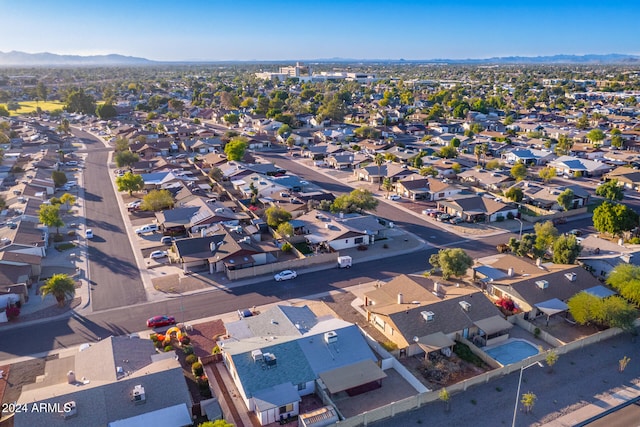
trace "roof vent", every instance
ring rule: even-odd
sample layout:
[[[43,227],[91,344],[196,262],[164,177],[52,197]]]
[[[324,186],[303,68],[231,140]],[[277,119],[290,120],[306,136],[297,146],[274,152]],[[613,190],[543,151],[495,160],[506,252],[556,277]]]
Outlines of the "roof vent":
[[[146,401],[146,396],[144,387],[141,385],[136,385],[133,389],[132,393],[131,394],[131,399],[136,405],[145,403]]]
[[[327,344],[336,343],[338,339],[337,333],[334,331],[329,331],[325,333],[324,334],[324,339]]]
[[[566,273],[564,276],[571,282],[572,282],[576,281],[577,275],[576,273],[572,272],[570,273]]]
[[[264,362],[267,367],[275,367],[277,363],[277,361],[276,356],[272,353],[265,353],[263,354],[264,358]]]
[[[423,311],[420,313],[425,320],[426,321],[428,322],[433,320],[435,315],[436,314],[430,311]]]
[[[254,362],[262,361],[263,359],[263,354],[261,350],[260,349],[256,349],[251,352],[251,355]]]
[[[403,298],[403,294],[402,293],[398,293],[397,296],[397,304],[403,304],[404,302]]]
[[[548,281],[546,280],[540,280],[535,282],[537,286],[541,289],[547,289],[549,285]]]
[[[469,302],[465,301],[460,301],[459,304],[462,308],[463,310],[467,312],[470,311],[471,305]]]

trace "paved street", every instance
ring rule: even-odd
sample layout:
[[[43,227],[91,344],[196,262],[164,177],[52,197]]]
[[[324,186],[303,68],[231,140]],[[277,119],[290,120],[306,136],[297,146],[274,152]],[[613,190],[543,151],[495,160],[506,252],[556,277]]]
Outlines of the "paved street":
[[[133,305],[146,301],[146,296],[140,275],[118,206],[118,202],[114,193],[107,165],[108,151],[104,149],[104,145],[88,133],[76,130],[74,134],[81,138],[87,149],[88,154],[85,162],[84,177],[85,211],[87,228],[92,228],[95,236],[89,243],[89,270],[91,294],[91,306],[94,311]]]

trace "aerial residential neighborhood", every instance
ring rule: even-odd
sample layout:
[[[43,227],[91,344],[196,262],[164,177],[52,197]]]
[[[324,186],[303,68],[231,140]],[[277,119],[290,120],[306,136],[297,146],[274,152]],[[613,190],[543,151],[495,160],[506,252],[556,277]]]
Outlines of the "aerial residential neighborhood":
[[[429,49],[403,60],[235,60],[149,60],[136,56],[21,53],[0,40],[0,78],[0,427],[21,426],[391,426],[401,425],[546,426],[634,425],[640,417],[640,362],[637,342],[640,298],[640,56],[628,55],[497,56],[484,50],[487,59],[426,60],[447,55]],[[260,58],[245,39],[238,39],[238,52]],[[183,51],[195,55],[182,34]],[[335,57],[321,49],[316,57]]]

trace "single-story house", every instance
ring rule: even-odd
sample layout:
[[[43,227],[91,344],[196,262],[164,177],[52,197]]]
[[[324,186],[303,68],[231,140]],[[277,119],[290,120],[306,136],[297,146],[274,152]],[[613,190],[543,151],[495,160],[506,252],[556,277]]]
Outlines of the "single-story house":
[[[517,207],[509,203],[505,203],[489,198],[471,194],[459,194],[451,198],[438,201],[438,209],[443,210],[448,213],[462,218],[468,222],[491,222],[500,221],[499,218],[506,219],[510,214],[516,216],[518,213]]]

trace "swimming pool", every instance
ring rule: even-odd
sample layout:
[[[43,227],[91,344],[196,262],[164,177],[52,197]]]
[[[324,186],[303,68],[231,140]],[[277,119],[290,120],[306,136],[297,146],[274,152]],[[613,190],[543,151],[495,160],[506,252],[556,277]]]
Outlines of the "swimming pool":
[[[505,366],[522,360],[539,353],[538,349],[527,341],[521,340],[510,340],[502,344],[485,350],[486,353]]]

